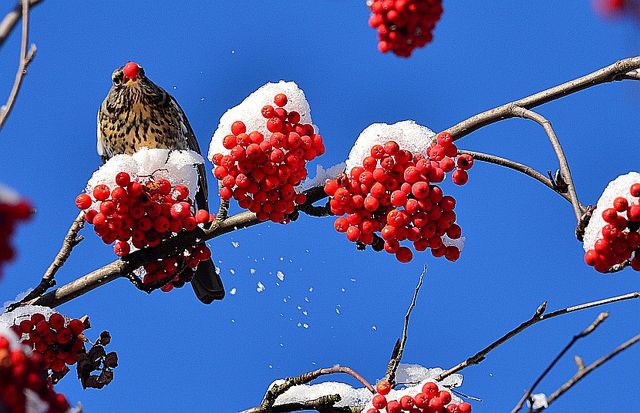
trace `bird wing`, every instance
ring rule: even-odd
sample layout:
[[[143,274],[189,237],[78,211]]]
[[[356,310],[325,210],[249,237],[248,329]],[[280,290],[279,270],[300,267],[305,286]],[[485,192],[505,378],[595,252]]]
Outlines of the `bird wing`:
[[[105,120],[105,114],[103,109],[104,101],[99,109],[97,116],[97,126],[96,130],[97,134],[97,152],[101,159],[103,164],[109,159],[109,157],[104,147],[104,140],[105,138],[102,130],[101,125]]]

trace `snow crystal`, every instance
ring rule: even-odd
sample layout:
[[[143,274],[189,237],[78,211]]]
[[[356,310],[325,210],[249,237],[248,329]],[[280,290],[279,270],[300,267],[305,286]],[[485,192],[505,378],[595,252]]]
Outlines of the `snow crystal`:
[[[115,187],[115,176],[122,171],[128,172],[133,180],[152,176],[156,179],[166,179],[174,186],[180,184],[185,185],[189,190],[189,196],[193,199],[198,189],[198,174],[195,166],[204,162],[203,157],[196,152],[187,150],[176,150],[143,148],[132,155],[123,154],[114,156],[97,170],[92,176],[87,185],[86,190],[90,195],[97,184],[105,184],[111,188]]]
[[[618,197],[626,198],[629,204],[636,202],[636,198],[631,196],[630,191],[631,184],[640,183],[640,173],[636,172],[631,172],[627,174],[619,176],[608,184],[598,201],[596,207],[588,224],[585,230],[583,245],[585,252],[593,248],[595,243],[601,236],[601,231],[606,223],[602,217],[602,212],[608,208],[612,208],[614,199]],[[620,215],[626,218],[626,212],[620,213]]]
[[[395,141],[400,147],[413,153],[425,152],[435,135],[435,133],[428,128],[420,125],[412,120],[407,120],[390,125],[383,123],[378,123],[370,125],[359,135],[350,152],[346,164],[346,171],[349,172],[354,166],[361,165],[364,158],[370,155],[370,151],[371,147],[377,144],[382,145],[391,140]]]
[[[259,282],[258,281],[256,291],[259,293],[264,292],[266,288],[263,283]]]
[[[284,281],[285,277],[284,273],[280,271],[277,271],[276,277],[277,275],[277,277],[281,282]]]
[[[346,164],[343,162],[328,168],[326,170],[320,165],[316,165],[316,174],[313,178],[309,178],[304,181],[298,186],[296,188],[297,191],[302,192],[315,187],[324,186],[326,180],[336,178],[340,173],[344,172]]]
[[[50,315],[57,312],[49,307],[31,305],[19,307],[10,312],[7,312],[0,314],[0,328],[9,328],[13,325],[18,323],[24,319],[30,318],[32,314],[39,313],[44,315],[48,319]]]
[[[373,325],[372,328],[373,331],[377,331],[377,326]]]
[[[235,295],[237,291],[237,290],[236,288],[232,288],[230,291],[231,296],[232,295]]]
[[[246,126],[247,132],[256,130],[267,136],[271,134],[266,128],[266,119],[262,116],[261,111],[262,107],[268,104],[273,105],[273,99],[276,94],[283,93],[288,97],[288,103],[284,107],[288,112],[297,111],[300,115],[300,124],[312,124],[310,108],[303,91],[293,82],[281,81],[277,83],[268,83],[261,87],[246,98],[238,105],[226,111],[221,118],[218,128],[215,131],[210,144],[208,156],[210,160],[214,154],[219,153],[226,154],[230,152],[222,144],[223,138],[231,132],[231,126],[233,122],[240,120],[244,122]],[[317,132],[317,127],[313,126]]]
[[[229,269],[229,271],[232,275],[236,275],[234,274],[236,273],[234,269]]]
[[[234,248],[238,248],[240,245],[240,243],[235,241],[231,242],[231,243]]]
[[[256,273],[256,269],[252,268],[250,270],[250,274],[252,274],[252,275]]]
[[[531,399],[533,400],[532,409],[536,409],[547,408],[548,406],[546,395],[543,393],[537,393],[539,394],[535,394],[531,395]]]
[[[341,313],[341,306],[339,305],[337,305],[335,309],[336,313],[336,314],[340,315]]]
[[[5,204],[11,204],[11,205],[19,203],[20,199],[21,199],[18,193],[8,187],[4,186],[5,185],[0,184],[0,203]]]

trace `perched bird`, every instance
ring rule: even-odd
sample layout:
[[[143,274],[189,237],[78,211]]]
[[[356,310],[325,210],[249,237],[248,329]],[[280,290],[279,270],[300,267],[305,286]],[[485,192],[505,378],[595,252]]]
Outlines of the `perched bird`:
[[[189,149],[201,153],[198,142],[184,112],[173,97],[146,77],[144,69],[136,63],[130,62],[123,67],[117,68],[112,75],[112,85],[98,112],[97,121],[97,150],[103,162],[118,154],[132,154],[142,147],[181,150]],[[200,264],[191,282],[197,297],[205,304],[224,297],[224,287],[213,264],[210,260]],[[198,165],[199,189],[195,197],[198,208],[208,209],[207,193],[208,189],[204,165]]]

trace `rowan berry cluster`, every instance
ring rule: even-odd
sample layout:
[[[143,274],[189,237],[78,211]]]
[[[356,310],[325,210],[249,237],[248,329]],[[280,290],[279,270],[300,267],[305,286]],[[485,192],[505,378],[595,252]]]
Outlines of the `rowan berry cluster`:
[[[387,400],[387,396],[392,389],[388,381],[382,381],[377,384],[376,389],[377,393],[373,398],[372,402],[373,408],[368,409],[366,413],[379,413],[384,410],[388,413],[399,413],[403,412],[420,413],[471,413],[471,404],[464,402],[458,404],[453,402],[451,395],[447,390],[440,391],[437,384],[432,382],[428,382],[423,385],[421,392],[412,397],[407,395],[401,397],[400,400]]]
[[[43,314],[33,313],[30,318],[19,321],[12,327],[15,333],[20,337],[22,343],[43,356],[45,367],[56,373],[64,374],[70,369],[66,366],[75,364],[79,353],[85,352],[85,338],[83,334],[85,327],[84,323],[78,319],[67,319],[59,313],[52,313],[47,320]]]
[[[24,221],[30,218],[32,209],[29,203],[23,199],[16,202],[0,197],[0,278],[2,274],[3,263],[13,260],[15,252],[11,244],[11,236],[13,235],[16,226],[20,221]]]
[[[433,40],[432,32],[441,16],[443,9],[441,0],[369,0],[369,7],[373,13],[369,20],[369,25],[378,31],[378,49],[384,53],[391,51],[400,57],[410,57],[414,49],[423,47]]]
[[[34,404],[33,400],[28,402],[28,398],[37,397],[48,406],[47,413],[61,413],[66,412],[71,408],[64,395],[56,393],[48,379],[42,355],[36,352],[31,353],[16,345],[12,346],[9,338],[0,334],[0,411],[10,413],[26,413],[28,404]]]
[[[296,192],[295,188],[307,175],[306,163],[324,153],[325,149],[321,135],[315,133],[312,124],[300,124],[300,114],[295,111],[287,112],[284,108],[288,101],[287,95],[280,93],[274,97],[275,106],[267,105],[262,108],[261,113],[266,120],[266,128],[272,135],[266,136],[258,131],[247,132],[245,124],[241,121],[234,122],[231,127],[231,133],[223,138],[223,147],[229,150],[228,154],[217,153],[212,156],[212,161],[215,166],[214,175],[221,183],[220,196],[223,200],[236,199],[240,207],[254,212],[260,221],[270,220],[277,223],[287,222],[288,215],[294,212],[296,206],[304,203],[306,199],[304,194]]]
[[[128,173],[120,172],[115,177],[116,187],[110,188],[104,184],[98,184],[93,189],[92,194],[79,194],[75,201],[78,208],[85,210],[85,220],[94,226],[94,230],[106,244],[114,243],[114,251],[117,256],[124,256],[130,253],[131,246],[136,248],[153,247],[180,232],[194,230],[198,224],[208,223],[213,217],[204,209],[196,212],[187,187],[179,184],[174,186],[167,180],[150,177],[141,182],[133,181]],[[190,280],[192,271],[182,271],[187,268],[196,269],[200,261],[207,261],[212,254],[206,245],[202,244],[197,246],[188,248],[182,254],[156,262],[152,262],[145,265],[146,274],[142,281],[147,284],[167,279],[167,283],[161,289],[166,292],[175,287],[180,287]]]
[[[640,226],[640,201],[631,202],[626,198],[621,196],[615,198],[611,207],[603,210],[601,215],[605,223],[600,232],[601,237],[595,241],[594,246],[585,253],[585,262],[600,272],[607,272],[613,265],[623,263],[634,255],[630,265],[635,271],[640,271],[640,234],[638,230]],[[640,183],[634,183],[629,190],[630,196],[640,198]]]
[[[456,223],[455,198],[444,195],[442,189],[435,184],[443,181],[447,173],[453,171],[452,180],[460,186],[468,181],[467,171],[473,164],[473,158],[468,155],[457,156],[457,150],[449,133],[441,132],[428,148],[426,154],[414,154],[400,148],[396,142],[390,141],[382,145],[374,145],[360,166],[353,167],[349,172],[325,183],[324,190],[331,197],[330,204],[331,212],[336,215],[345,215],[335,219],[334,226],[338,232],[343,232],[350,241],[370,245],[374,244],[374,234],[379,233],[384,241],[384,250],[395,255],[400,262],[410,262],[414,254],[409,248],[399,244],[405,240],[412,242],[415,251],[424,251],[429,248],[435,257],[444,256],[453,262],[459,258],[460,250],[454,245],[445,246],[442,239],[445,234],[451,239],[458,239],[461,235],[461,229]]]

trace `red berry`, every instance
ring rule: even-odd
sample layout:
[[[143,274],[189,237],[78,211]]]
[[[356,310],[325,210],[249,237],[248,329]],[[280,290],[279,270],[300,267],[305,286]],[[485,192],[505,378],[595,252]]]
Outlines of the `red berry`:
[[[378,382],[376,386],[376,390],[379,394],[383,395],[387,395],[390,391],[391,387],[390,383],[386,380],[381,380],[383,381]]]
[[[286,95],[281,93],[279,94],[277,94],[274,98],[274,102],[277,106],[282,107],[283,107],[287,104],[288,100]]]
[[[81,194],[76,197],[75,203],[78,208],[83,210],[89,208],[92,204],[92,200],[90,196],[86,194]]]

